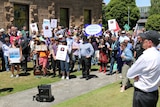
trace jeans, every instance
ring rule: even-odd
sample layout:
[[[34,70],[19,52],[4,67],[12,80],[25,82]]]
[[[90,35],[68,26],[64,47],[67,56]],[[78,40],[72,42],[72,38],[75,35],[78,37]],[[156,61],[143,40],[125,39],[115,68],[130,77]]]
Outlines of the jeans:
[[[4,55],[5,67],[6,71],[9,71],[9,65],[8,56],[6,56]]]
[[[116,61],[115,57],[111,57],[110,64],[110,72],[108,73],[112,74],[114,63]]]
[[[65,72],[69,72],[69,62],[64,61],[60,61],[61,71],[63,72],[67,71]]]
[[[97,57],[99,53],[99,50],[96,50],[93,55],[92,60],[91,58],[91,63],[92,65],[95,64],[97,65],[98,63],[98,57]]]

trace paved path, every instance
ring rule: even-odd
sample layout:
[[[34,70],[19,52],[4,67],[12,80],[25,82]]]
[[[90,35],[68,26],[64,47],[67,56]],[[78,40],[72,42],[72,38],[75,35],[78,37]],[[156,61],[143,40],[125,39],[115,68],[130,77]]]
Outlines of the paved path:
[[[80,77],[75,78],[68,80],[62,80],[58,82],[54,83],[51,84],[52,96],[53,94],[55,98],[54,102],[46,103],[47,102],[42,102],[32,101],[34,94],[35,96],[38,92],[38,91],[37,87],[32,89],[27,90],[13,94],[2,97],[0,97],[0,107],[50,107],[54,105],[74,97],[84,94],[88,92],[99,88],[107,85],[108,84],[112,83],[118,80],[119,80],[119,75],[113,74],[115,75],[110,76],[106,76],[104,73],[100,73],[96,71],[92,72],[91,73],[94,78],[88,79],[90,80],[80,79]],[[94,77],[95,76],[97,76],[97,78]]]

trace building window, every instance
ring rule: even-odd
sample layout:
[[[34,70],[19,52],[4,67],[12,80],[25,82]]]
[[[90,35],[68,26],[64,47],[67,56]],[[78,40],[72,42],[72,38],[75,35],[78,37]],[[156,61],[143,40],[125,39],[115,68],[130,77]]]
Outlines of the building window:
[[[67,8],[60,8],[60,25],[65,27],[69,27],[69,9]]]
[[[13,21],[14,26],[18,27],[18,29],[20,29],[25,25],[28,29],[29,27],[29,6],[28,5],[14,4],[14,23]]]
[[[84,12],[84,24],[91,24],[91,10],[89,10],[85,9]]]

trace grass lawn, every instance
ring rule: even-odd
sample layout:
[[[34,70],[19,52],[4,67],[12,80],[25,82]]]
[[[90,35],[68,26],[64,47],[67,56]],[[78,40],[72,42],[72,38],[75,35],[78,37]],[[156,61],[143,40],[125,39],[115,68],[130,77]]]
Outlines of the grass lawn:
[[[61,103],[57,105],[52,106],[54,107],[132,107],[133,90],[133,87],[129,89],[122,93],[120,93],[120,85],[119,83],[121,82],[118,82],[111,84],[96,90],[92,91],[88,93],[77,97],[66,101]],[[160,99],[157,106],[158,107],[160,107]],[[159,95],[160,97],[160,92]]]
[[[32,70],[30,71],[29,72],[27,76],[23,76],[23,72],[21,72],[22,77],[21,75],[19,78],[12,78],[10,77],[11,73],[12,72],[0,72],[0,96],[3,96],[14,93],[28,89],[36,87],[39,85],[43,84],[47,84],[51,83],[62,80],[59,77],[51,78],[51,76],[47,77],[41,77],[39,78],[34,76],[33,74],[33,70]],[[74,72],[70,74],[76,76],[81,75],[81,71],[79,72]],[[92,70],[97,70],[98,66],[92,66]],[[29,62],[28,65],[29,69],[30,68],[33,66],[31,62]]]

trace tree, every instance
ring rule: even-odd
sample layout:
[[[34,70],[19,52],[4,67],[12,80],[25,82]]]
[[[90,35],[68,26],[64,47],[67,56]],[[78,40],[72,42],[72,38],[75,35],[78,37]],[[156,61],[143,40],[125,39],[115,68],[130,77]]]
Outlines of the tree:
[[[150,16],[154,14],[160,14],[160,7],[159,9],[160,5],[160,0],[151,0],[151,5],[149,13]]]
[[[146,25],[145,23],[145,28],[148,30],[153,30],[160,31],[160,14],[153,14],[155,15],[151,15],[148,19]]]
[[[160,5],[160,1],[158,0],[151,0],[151,5],[149,13],[149,16],[145,25],[145,28],[148,30],[153,30],[160,31],[160,7],[159,9]]]
[[[129,10],[129,14],[130,12],[129,19],[130,23],[129,25],[132,29],[136,24],[136,23],[140,16],[139,11],[139,10],[136,5],[135,0],[111,0],[108,5],[107,4],[105,8],[102,8],[106,10],[104,10],[105,12],[105,18],[104,20],[116,19],[116,20],[121,28],[123,28],[124,25],[128,23],[128,8]]]

